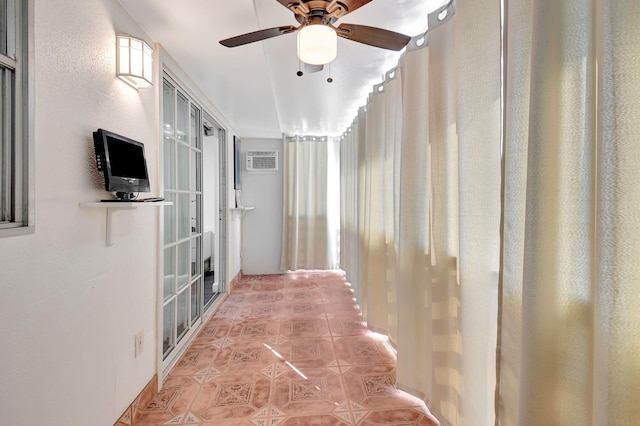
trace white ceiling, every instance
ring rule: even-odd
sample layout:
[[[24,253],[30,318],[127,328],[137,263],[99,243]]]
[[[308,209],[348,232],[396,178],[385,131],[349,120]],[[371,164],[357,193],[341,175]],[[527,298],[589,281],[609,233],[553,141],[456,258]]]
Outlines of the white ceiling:
[[[327,135],[339,135],[349,126],[360,106],[364,105],[373,85],[382,81],[383,74],[397,64],[400,53],[374,47],[338,38],[338,57],[322,71],[298,77],[299,63],[296,53],[296,34],[292,33],[267,40],[233,48],[220,46],[219,40],[265,28],[298,24],[289,10],[274,0],[118,0],[150,36],[161,44],[223,115],[241,138],[279,138],[284,133]],[[374,0],[339,20],[336,24],[349,23],[379,27],[413,36],[423,33],[427,28],[427,14],[449,0]],[[330,68],[333,84],[326,83]]]

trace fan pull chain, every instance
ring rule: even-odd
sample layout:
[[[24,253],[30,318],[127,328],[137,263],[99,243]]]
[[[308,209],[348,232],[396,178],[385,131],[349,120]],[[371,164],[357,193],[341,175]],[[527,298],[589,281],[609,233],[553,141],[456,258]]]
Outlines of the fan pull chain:
[[[299,61],[299,69],[296,74],[298,77],[302,77],[304,73],[303,72],[301,69],[302,68],[302,64],[300,58]]]
[[[331,63],[329,63],[328,65],[327,63],[329,74],[329,76],[326,81],[328,82],[326,83],[332,83],[333,81],[333,79],[331,75]]]

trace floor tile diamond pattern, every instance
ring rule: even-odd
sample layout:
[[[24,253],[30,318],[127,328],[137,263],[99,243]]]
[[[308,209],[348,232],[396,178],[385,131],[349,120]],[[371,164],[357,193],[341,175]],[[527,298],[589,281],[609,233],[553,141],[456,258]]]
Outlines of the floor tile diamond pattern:
[[[237,284],[217,311],[207,322],[166,379],[160,394],[132,421],[131,426],[219,426],[288,426],[409,425],[432,426],[438,424],[421,400],[395,389],[395,355],[385,340],[367,330],[353,296],[353,292],[341,273],[330,271],[297,271],[281,275],[245,276]]]

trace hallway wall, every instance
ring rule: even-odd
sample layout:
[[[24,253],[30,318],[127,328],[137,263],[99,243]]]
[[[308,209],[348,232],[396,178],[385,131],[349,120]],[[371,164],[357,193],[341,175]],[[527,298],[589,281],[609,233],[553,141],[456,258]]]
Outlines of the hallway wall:
[[[128,33],[154,43],[115,0],[31,0],[34,12],[35,38],[35,234],[0,239],[0,326],[3,340],[0,350],[0,423],[18,426],[111,426],[156,373],[156,341],[158,222],[156,209],[150,207],[114,213],[112,225],[113,247],[105,247],[105,209],[79,207],[79,203],[107,198],[102,178],[96,171],[92,135],[97,128],[104,128],[142,142],[145,146],[152,191],[148,196],[159,194],[155,88],[137,91],[115,77],[115,33]],[[230,223],[229,246],[236,251],[229,254],[229,280],[239,271],[239,224]],[[145,350],[137,359],[134,355],[134,335],[144,330]]]
[[[245,212],[242,221],[242,272],[247,275],[262,274],[276,274],[281,273],[280,266],[282,239],[283,191],[283,159],[284,153],[283,139],[243,139],[241,143],[242,177],[242,188],[244,205],[255,207],[255,210]],[[278,150],[279,172],[247,173],[246,168],[246,152],[252,150]]]

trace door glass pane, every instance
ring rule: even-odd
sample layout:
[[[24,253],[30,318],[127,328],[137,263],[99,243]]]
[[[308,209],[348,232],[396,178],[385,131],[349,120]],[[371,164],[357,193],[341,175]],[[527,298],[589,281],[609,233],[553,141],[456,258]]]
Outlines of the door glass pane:
[[[168,201],[174,203],[171,205],[164,205],[164,238],[165,244],[172,243],[176,241],[176,198],[174,193],[165,193],[164,198]]]
[[[189,328],[189,307],[190,291],[187,289],[178,295],[177,300],[177,315],[176,330],[177,340],[179,341]]]
[[[201,168],[200,166],[201,162],[201,153],[195,150],[191,150],[191,182],[190,189],[193,191],[201,191],[201,178],[200,180]]]
[[[177,139],[188,143],[188,132],[189,102],[182,94],[178,93],[177,102],[177,112],[176,135]]]
[[[164,135],[170,137],[174,135],[175,127],[175,88],[166,81],[164,81],[163,88],[163,127]]]
[[[163,139],[163,145],[164,179],[164,188],[169,189],[176,189],[176,162],[175,143],[172,138],[172,137],[165,135]]]
[[[192,260],[191,276],[194,277],[201,273],[201,267],[202,263],[201,258],[201,237],[196,237],[191,240],[191,262]]]
[[[7,35],[9,30],[8,26],[8,22],[7,15],[8,17],[7,8],[7,0],[0,0],[0,53],[7,56]]]
[[[200,299],[199,284],[202,280],[198,280],[191,285],[191,317],[190,319],[192,324],[200,315],[199,310],[200,305],[199,300]]]
[[[176,277],[176,250],[175,246],[173,246],[164,250],[164,271],[163,296],[164,302],[175,293]]]
[[[190,217],[191,213],[190,204],[190,198],[189,194],[177,194],[178,214],[178,239],[182,239],[187,238],[190,234]]]
[[[191,228],[192,234],[201,234],[201,217],[200,213],[201,203],[201,195],[197,194],[191,194]]]
[[[178,189],[183,190],[188,190],[190,187],[189,176],[190,178],[189,169],[189,152],[190,150],[188,146],[180,144],[178,144],[178,163],[177,170],[178,168],[177,179]]]
[[[175,299],[163,307],[163,358],[172,350],[175,345],[175,336],[174,334],[176,317],[175,319]]]
[[[178,291],[188,284],[190,280],[189,269],[190,260],[189,258],[190,244],[188,240],[183,243],[179,244],[178,249],[178,261],[177,259],[178,267],[178,274],[177,279]]]
[[[3,109],[5,105],[7,105],[11,102],[14,83],[14,71],[0,66],[0,113],[4,118],[4,122],[0,121],[0,222],[12,221],[12,204],[14,203],[12,199],[11,180],[13,166],[12,165],[10,149],[11,151],[12,139],[10,135],[12,131],[10,123],[13,121],[13,114],[11,108]]]

